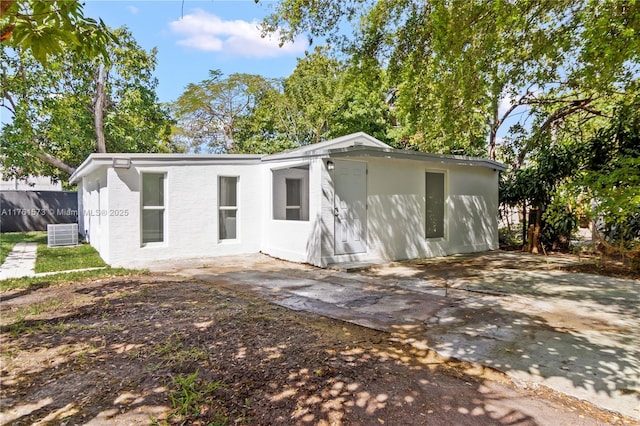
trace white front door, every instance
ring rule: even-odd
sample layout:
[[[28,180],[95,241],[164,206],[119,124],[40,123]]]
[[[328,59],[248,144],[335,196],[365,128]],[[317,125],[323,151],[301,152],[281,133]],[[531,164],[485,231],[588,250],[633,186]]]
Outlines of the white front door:
[[[336,255],[343,254],[363,253],[367,251],[366,241],[367,229],[367,164],[364,162],[335,160],[334,179],[335,190],[334,201],[334,247]]]

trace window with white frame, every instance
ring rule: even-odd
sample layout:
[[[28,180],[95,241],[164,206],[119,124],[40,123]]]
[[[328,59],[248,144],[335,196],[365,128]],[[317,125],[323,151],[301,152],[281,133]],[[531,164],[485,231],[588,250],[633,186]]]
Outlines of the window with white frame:
[[[441,172],[426,172],[425,177],[426,213],[425,227],[426,233],[426,238],[444,238],[445,234],[445,173]]]
[[[219,229],[219,240],[237,239],[237,218],[238,208],[237,191],[238,177],[219,176],[218,189]]]
[[[142,176],[142,233],[142,244],[164,242],[165,218],[165,199],[164,195],[166,174],[162,173],[143,173]]]
[[[304,221],[309,221],[309,165],[301,165],[301,166],[272,170],[273,198],[273,220]]]

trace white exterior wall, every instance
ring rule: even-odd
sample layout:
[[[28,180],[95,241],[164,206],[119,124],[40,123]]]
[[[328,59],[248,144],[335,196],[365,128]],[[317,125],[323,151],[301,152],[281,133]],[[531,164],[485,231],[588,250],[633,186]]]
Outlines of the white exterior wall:
[[[156,261],[263,252],[278,258],[321,266],[340,261],[374,261],[429,257],[497,249],[498,172],[486,167],[453,165],[449,163],[370,157],[344,157],[344,159],[367,162],[367,253],[334,256],[334,191],[331,171],[327,167],[328,158],[315,158],[253,164],[183,164],[133,163],[129,170],[103,166],[83,177],[79,190],[81,231],[88,233],[88,240],[111,266],[140,267]],[[273,215],[273,170],[305,165],[309,166],[309,221],[274,220]],[[164,242],[142,245],[141,240],[141,185],[143,172],[165,174],[165,227]],[[425,171],[445,172],[445,238],[425,239]],[[218,237],[218,180],[219,176],[238,176],[238,202],[237,239],[220,241]]]
[[[108,250],[109,244],[109,239],[108,216],[101,213],[108,208],[107,185],[107,174],[105,168],[94,172],[84,177],[78,189],[79,204],[78,209],[78,213],[79,231],[100,254],[105,262],[110,263]]]
[[[100,217],[102,224],[99,243],[94,244],[105,261],[113,266],[140,267],[154,261],[169,259],[179,259],[258,252],[260,248],[261,234],[260,223],[264,213],[261,203],[261,180],[259,167],[248,165],[134,166],[129,169],[117,169],[109,168],[105,171],[108,181],[108,190],[101,191],[107,199],[99,206],[107,215]],[[147,173],[166,173],[165,188],[165,228],[164,241],[160,243],[141,244],[141,194],[142,174]],[[218,237],[218,176],[238,176],[238,187],[237,239],[220,241]],[[95,198],[84,196],[86,207],[97,208]]]
[[[459,166],[443,163],[429,163],[407,160],[368,158],[353,158],[353,160],[364,160],[368,162],[367,191],[367,253],[335,256],[333,250],[334,217],[333,212],[333,185],[330,171],[325,174],[322,185],[324,192],[322,212],[322,228],[330,231],[330,238],[323,238],[322,267],[329,263],[347,261],[384,261],[441,256],[453,254],[497,249],[498,172],[486,167]],[[426,171],[445,172],[445,238],[425,239],[425,175]]]
[[[447,254],[475,252],[498,249],[499,245],[498,240],[498,171],[485,167],[453,166],[449,175],[449,193],[447,206],[451,211],[449,222],[449,237]]]
[[[263,226],[263,234],[261,251],[275,257],[292,261],[318,264],[320,257],[320,249],[319,242],[322,234],[319,228],[320,222],[321,194],[320,187],[321,169],[324,165],[320,159],[313,159],[302,162],[298,161],[271,163],[263,165],[264,174],[263,191],[263,203],[268,209],[262,222]],[[309,201],[309,221],[274,220],[274,203],[284,205],[284,200],[273,197],[273,178],[272,169],[290,168],[304,165],[309,165],[308,197]],[[295,174],[295,169],[290,171]]]

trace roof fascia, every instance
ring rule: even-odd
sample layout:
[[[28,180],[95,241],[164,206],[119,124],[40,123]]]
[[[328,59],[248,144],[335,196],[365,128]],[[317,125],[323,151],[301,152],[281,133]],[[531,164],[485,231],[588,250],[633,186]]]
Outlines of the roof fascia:
[[[77,183],[81,178],[91,173],[100,167],[112,167],[114,159],[130,159],[133,166],[157,166],[180,165],[205,165],[224,164],[247,165],[260,163],[262,156],[251,154],[223,154],[211,155],[189,154],[167,154],[110,153],[106,154],[91,154],[76,170],[70,178],[69,183]]]
[[[414,151],[390,149],[382,149],[363,146],[352,147],[335,149],[328,152],[331,157],[349,157],[358,156],[384,158],[403,159],[427,162],[437,162],[449,164],[469,166],[478,166],[490,168],[495,170],[504,171],[507,169],[505,165],[499,162],[492,160],[483,158],[440,154],[433,154]]]

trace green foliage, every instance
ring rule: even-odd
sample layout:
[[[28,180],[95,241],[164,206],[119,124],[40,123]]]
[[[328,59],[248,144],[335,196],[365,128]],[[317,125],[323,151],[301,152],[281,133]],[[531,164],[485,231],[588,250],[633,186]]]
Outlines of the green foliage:
[[[172,379],[173,388],[169,393],[172,407],[175,411],[171,417],[178,417],[186,421],[193,417],[197,417],[202,411],[203,406],[212,400],[212,393],[226,385],[220,381],[208,382],[198,379],[199,372],[195,371],[193,374],[186,376],[180,375]],[[216,416],[216,424],[222,425],[227,424],[228,420],[227,418],[218,413]]]
[[[301,137],[297,142],[300,146],[319,142],[326,139],[330,128],[329,122],[334,109],[333,101],[335,96],[342,67],[339,61],[327,55],[324,49],[316,48],[313,53],[305,53],[305,57],[299,60],[294,71],[285,81],[284,94],[286,98],[292,105],[293,109],[297,114],[297,127],[303,130]]]
[[[304,33],[310,39],[324,37],[334,46],[358,61],[365,60],[385,65],[387,91],[394,93],[392,106],[394,127],[388,133],[399,146],[434,152],[494,156],[498,135],[517,112],[537,119],[535,133],[544,134],[572,115],[579,115],[583,125],[589,121],[608,114],[612,99],[620,94],[637,75],[640,46],[637,42],[640,11],[638,2],[612,2],[569,0],[538,2],[525,0],[488,2],[476,0],[431,1],[405,0],[352,0],[341,2],[306,0],[282,0],[262,24],[265,32],[278,32],[284,42]],[[355,34],[348,42],[340,35],[345,23],[351,23]],[[530,137],[528,145],[522,147],[521,158],[535,149],[536,137]]]
[[[390,116],[388,106],[384,103],[385,93],[384,74],[376,63],[366,62],[345,64],[329,55],[326,49],[318,48],[300,59],[293,73],[284,80],[268,80],[256,75],[236,74],[224,77],[220,71],[212,71],[209,79],[196,84],[190,84],[173,106],[174,113],[178,123],[174,131],[175,139],[196,152],[202,151],[252,153],[272,153],[360,131],[364,131],[383,140],[387,140]]]
[[[574,199],[561,191],[557,191],[552,195],[551,202],[545,206],[545,211],[542,217],[543,230],[540,237],[541,242],[545,247],[555,249],[568,249],[571,236],[577,231],[578,223],[578,218],[575,213],[576,209]]]
[[[43,175],[66,180],[71,172],[90,154],[99,150],[97,129],[104,134],[106,152],[166,152],[178,149],[169,142],[170,124],[168,113],[158,102],[155,92],[157,81],[152,75],[155,64],[155,51],[147,52],[140,48],[126,29],[114,30],[119,42],[109,44],[109,62],[93,60],[82,52],[70,52],[50,57],[46,67],[39,63],[30,53],[2,45],[0,55],[3,84],[1,95],[3,108],[12,115],[12,122],[3,125],[0,136],[0,146],[4,154],[3,165],[7,176]],[[104,87],[105,101],[102,107],[97,106],[96,99],[100,86]],[[99,108],[103,119],[103,126],[96,125],[96,113]]]
[[[3,43],[22,51],[30,51],[34,58],[45,67],[51,56],[61,55],[66,52],[73,51],[90,58],[101,56],[106,60],[108,56],[108,44],[115,42],[115,37],[101,20],[97,21],[83,15],[83,3],[77,0],[3,0],[0,15],[0,33]]]
[[[615,108],[613,120],[607,125],[599,129],[584,146],[582,152],[585,159],[581,173],[577,175],[574,185],[590,208],[592,218],[601,224],[606,239],[630,248],[640,245],[640,92],[636,89],[632,96],[625,99]]]
[[[550,145],[548,141],[535,154],[526,167],[511,170],[501,176],[500,187],[500,203],[512,206],[516,206],[524,202],[531,206],[544,207],[550,203],[554,192],[573,172],[577,165],[577,159],[570,147],[563,145]]]

